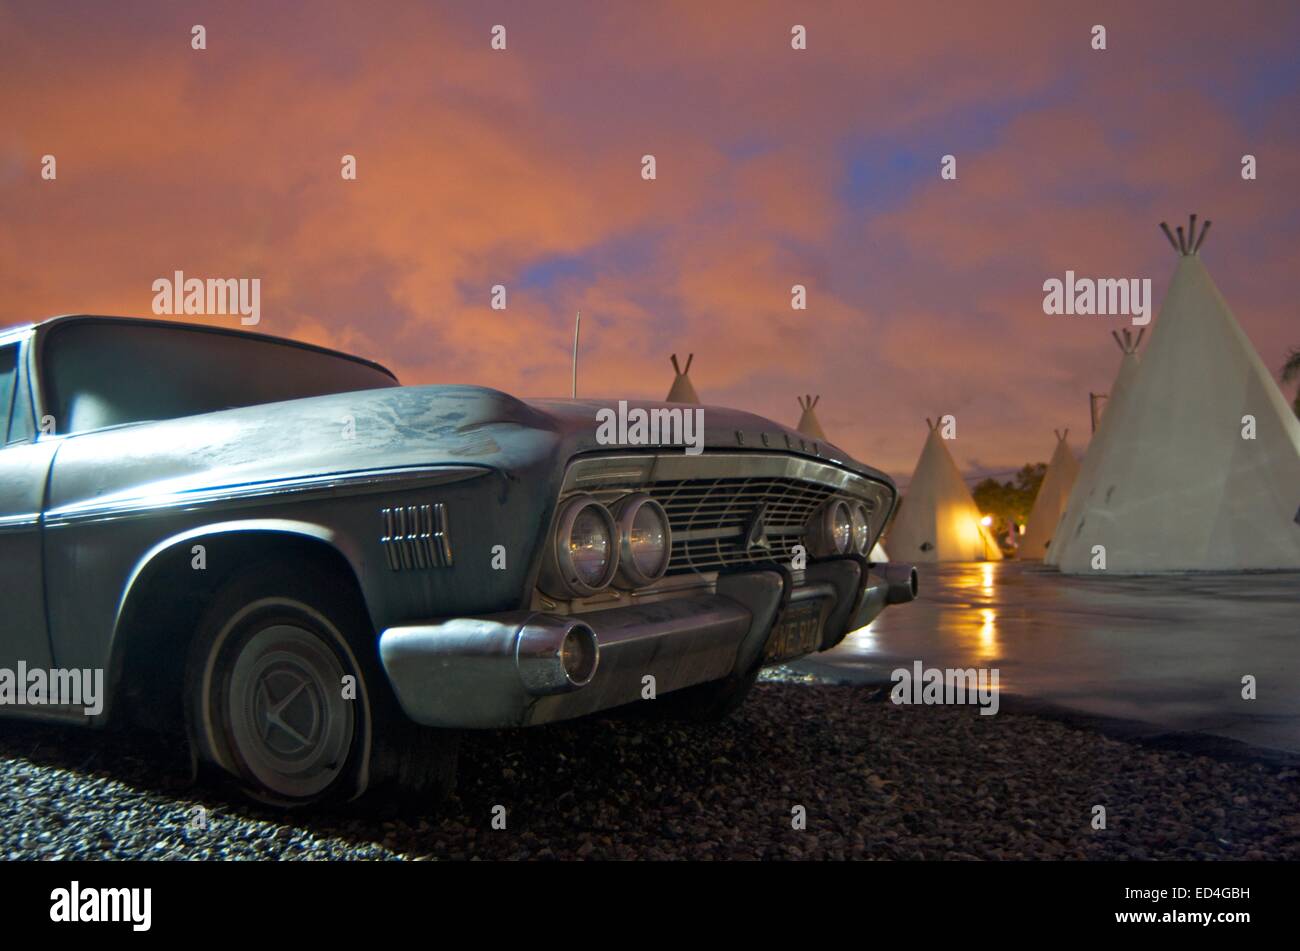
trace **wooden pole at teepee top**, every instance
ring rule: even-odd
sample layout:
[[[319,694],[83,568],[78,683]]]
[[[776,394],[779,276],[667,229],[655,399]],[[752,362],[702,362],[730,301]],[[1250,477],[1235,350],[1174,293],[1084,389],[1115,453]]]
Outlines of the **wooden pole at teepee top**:
[[[1212,223],[1208,218],[1204,223],[1199,237],[1193,249],[1193,253],[1198,253],[1201,246],[1204,243],[1205,237]]]
[[[572,362],[572,373],[571,398],[576,399],[577,393],[578,360],[579,344],[580,320],[580,311],[576,312]]]
[[[1208,219],[1203,221],[1198,234],[1197,227],[1198,214],[1192,213],[1190,217],[1186,232],[1182,226],[1176,227],[1177,239],[1166,222],[1160,222],[1160,227],[1173,248],[1184,256],[1197,254],[1204,241],[1212,222]]]
[[[1178,245],[1166,222],[1161,222],[1160,227],[1174,250],[1179,251]]]

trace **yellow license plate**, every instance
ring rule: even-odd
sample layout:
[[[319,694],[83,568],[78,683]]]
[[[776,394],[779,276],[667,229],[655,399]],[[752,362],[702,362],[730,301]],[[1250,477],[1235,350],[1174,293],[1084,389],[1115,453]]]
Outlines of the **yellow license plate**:
[[[822,634],[823,598],[790,604],[774,628],[769,638],[764,658],[770,663],[799,656],[816,651],[821,646]]]

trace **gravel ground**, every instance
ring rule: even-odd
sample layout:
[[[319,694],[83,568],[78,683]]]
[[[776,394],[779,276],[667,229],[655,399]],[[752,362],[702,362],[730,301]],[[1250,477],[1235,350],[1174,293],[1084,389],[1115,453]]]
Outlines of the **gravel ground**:
[[[468,734],[463,745],[459,794],[441,807],[398,816],[352,810],[286,817],[188,785],[188,756],[178,743],[149,735],[101,735],[62,727],[0,722],[0,853],[8,858],[609,859],[796,859],[800,858],[1001,859],[1300,858],[1300,791],[1295,768],[1258,762],[1236,762],[1140,746],[1032,715],[979,716],[973,707],[894,707],[877,688],[809,684],[805,681],[761,682],[739,714],[711,728],[607,717],[516,732]],[[1090,828],[1095,804],[1107,809],[1107,829]],[[492,829],[492,810],[505,806],[507,829]],[[806,809],[807,829],[792,829],[792,809]],[[206,817],[207,829],[186,827]]]

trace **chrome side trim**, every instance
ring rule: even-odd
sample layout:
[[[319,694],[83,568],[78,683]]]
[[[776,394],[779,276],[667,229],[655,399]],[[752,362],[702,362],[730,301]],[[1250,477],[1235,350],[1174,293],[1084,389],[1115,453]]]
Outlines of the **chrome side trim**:
[[[422,485],[438,485],[475,478],[491,472],[491,468],[472,466],[422,466],[360,471],[319,476],[299,477],[170,493],[88,500],[50,510],[45,518],[47,525],[56,526],[87,520],[102,520],[149,515],[161,509],[185,508],[208,504],[220,508],[266,497],[293,494],[304,498],[345,496],[378,490],[399,483],[419,480]]]
[[[20,531],[38,526],[40,522],[40,513],[6,515],[0,516],[0,534]]]

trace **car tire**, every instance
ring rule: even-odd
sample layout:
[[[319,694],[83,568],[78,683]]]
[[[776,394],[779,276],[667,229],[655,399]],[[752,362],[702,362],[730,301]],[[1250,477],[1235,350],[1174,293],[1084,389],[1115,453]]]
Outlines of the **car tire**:
[[[189,653],[184,691],[186,727],[197,758],[235,781],[244,793],[257,801],[288,807],[352,799],[366,791],[401,789],[436,799],[450,792],[455,780],[456,737],[415,725],[400,711],[379,666],[373,630],[358,596],[348,597],[350,586],[328,572],[266,563],[243,572],[220,591],[200,623]]]

